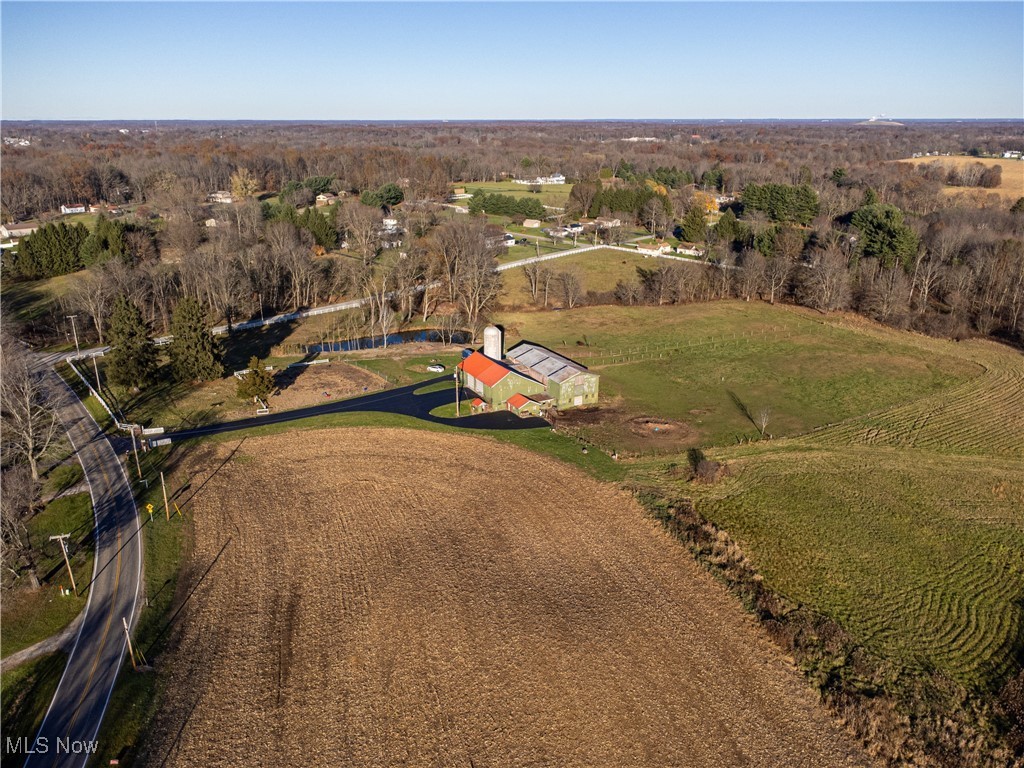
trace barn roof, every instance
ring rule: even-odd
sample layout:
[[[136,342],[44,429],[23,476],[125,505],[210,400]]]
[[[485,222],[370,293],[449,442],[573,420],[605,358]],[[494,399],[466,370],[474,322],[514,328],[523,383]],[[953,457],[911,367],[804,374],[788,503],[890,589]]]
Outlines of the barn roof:
[[[520,393],[517,393],[508,398],[507,403],[518,410],[531,401],[528,398]]]
[[[518,365],[524,367],[529,375],[537,377],[543,382],[550,380],[560,383],[580,373],[589,373],[585,367],[545,348],[528,342],[522,342],[507,352],[507,357]]]
[[[479,352],[473,352],[472,354],[460,362],[459,367],[468,374],[489,387],[493,387],[507,375],[514,372],[504,366]]]

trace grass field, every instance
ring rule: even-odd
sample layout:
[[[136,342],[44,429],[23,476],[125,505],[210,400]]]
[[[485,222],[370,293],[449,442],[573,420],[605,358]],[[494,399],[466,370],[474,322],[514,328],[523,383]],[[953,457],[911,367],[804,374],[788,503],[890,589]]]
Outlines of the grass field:
[[[608,249],[581,253],[543,262],[543,266],[556,272],[571,270],[578,272],[584,291],[607,292],[613,291],[618,280],[629,280],[636,277],[636,267],[655,268],[660,265],[659,261],[644,258],[640,255]],[[499,300],[506,306],[528,305],[531,301],[527,289],[527,283],[522,267],[503,272],[503,289]],[[562,306],[557,288],[552,288],[551,306]]]
[[[554,185],[542,185],[540,193],[533,193],[529,191],[529,186],[508,181],[501,182],[471,182],[456,184],[457,187],[464,188],[467,194],[472,194],[479,189],[488,194],[498,193],[519,198],[529,198],[538,199],[542,205],[563,208],[568,201],[572,188],[572,184]],[[460,205],[468,205],[468,199],[455,201]]]
[[[6,656],[46,638],[66,627],[85,606],[88,596],[88,586],[92,577],[94,544],[92,505],[88,493],[79,493],[54,500],[28,521],[27,537],[36,554],[36,565],[41,585],[39,589],[20,588],[5,592],[0,620],[3,628],[0,634],[0,655]],[[80,595],[62,596],[59,591],[60,586],[71,589],[65,564],[58,541],[49,541],[49,535],[72,533],[68,543],[69,554]]]
[[[1021,604],[1024,577],[1024,427],[1024,365],[1019,352],[985,342],[948,343],[915,338],[922,349],[959,358],[969,365],[984,365],[984,373],[960,384],[868,416],[856,416],[808,435],[714,451],[712,456],[729,464],[732,476],[714,486],[687,486],[685,492],[697,496],[699,511],[737,539],[771,585],[791,598],[835,618],[865,646],[913,675],[938,670],[968,687],[992,691],[1020,666],[1024,621]],[[865,327],[864,336],[886,338],[891,332]]]
[[[948,167],[954,167],[979,163],[988,167],[999,165],[1002,170],[1001,186],[991,189],[976,187],[961,187],[947,186],[943,188],[942,193],[947,196],[964,196],[978,193],[984,195],[997,194],[1011,202],[1024,196],[1024,161],[1011,159],[981,158],[966,156],[952,156],[948,157],[927,157],[903,159],[899,161],[913,165],[927,164],[937,162]]]
[[[0,300],[4,314],[8,314],[18,322],[26,322],[36,319],[46,312],[55,300],[68,294],[77,281],[81,279],[81,275],[76,273],[39,280],[29,281],[13,281],[5,278]],[[73,349],[73,341],[69,337],[69,347]],[[71,335],[71,327],[67,326],[67,333]],[[79,323],[79,331],[84,330]]]
[[[199,449],[187,458],[201,489],[190,506],[196,534],[192,574],[210,571],[182,620],[179,646],[162,666],[169,691],[138,763],[179,766],[209,763],[212,756],[257,749],[266,764],[297,767],[313,761],[341,765],[450,764],[666,765],[697,766],[722,761],[755,765],[843,766],[867,764],[775,650],[760,637],[731,598],[626,495],[566,467],[523,451],[467,437],[419,431],[341,430],[234,441]]]
[[[541,343],[589,365],[600,375],[605,417],[580,424],[581,434],[606,448],[631,452],[668,452],[693,445],[725,445],[759,436],[755,420],[762,407],[772,410],[766,432],[778,436],[795,434],[945,389],[981,375],[982,367],[944,348],[934,350],[917,348],[909,335],[896,333],[874,337],[834,322],[821,323],[815,315],[762,304],[736,301],[675,307],[586,307],[566,312],[508,312],[500,316],[506,327],[509,347],[521,338]],[[659,418],[665,428],[653,433],[637,429],[636,418]]]

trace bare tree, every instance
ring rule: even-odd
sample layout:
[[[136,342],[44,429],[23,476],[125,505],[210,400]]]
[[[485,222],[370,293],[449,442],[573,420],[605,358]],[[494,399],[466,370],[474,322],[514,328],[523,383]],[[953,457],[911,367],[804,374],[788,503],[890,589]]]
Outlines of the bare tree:
[[[100,344],[104,344],[104,333],[106,322],[115,293],[113,284],[106,278],[106,274],[101,268],[91,268],[80,274],[79,279],[75,282],[67,297],[67,304],[72,310],[86,312],[91,317]]]
[[[4,453],[28,464],[33,481],[39,481],[38,462],[56,442],[61,432],[60,423],[52,397],[39,376],[31,370],[28,355],[12,337],[4,336],[0,342],[0,361],[3,374],[0,384],[0,416],[3,426],[2,443]]]
[[[798,284],[798,292],[802,303],[817,309],[824,313],[845,308],[850,304],[850,278],[848,270],[848,258],[838,246],[833,245],[817,253],[810,265],[801,269]]]
[[[475,336],[482,316],[499,294],[501,287],[501,276],[495,269],[497,262],[494,248],[486,247],[481,250],[473,250],[463,256],[459,270],[459,280],[457,286],[457,301],[469,327]]]
[[[755,418],[755,423],[758,428],[762,439],[765,435],[766,429],[771,420],[773,413],[771,406],[762,406],[759,410]]]
[[[337,209],[337,224],[344,233],[344,239],[349,243],[349,247],[359,255],[365,265],[372,264],[380,254],[382,249],[381,231],[382,220],[378,209],[354,201],[341,204]]]
[[[534,304],[538,303],[540,287],[541,267],[540,262],[533,262],[523,266],[523,271],[527,282],[526,291],[530,296]]]
[[[5,568],[16,577],[20,575],[15,564],[24,547],[25,521],[30,513],[32,501],[36,494],[35,484],[32,480],[29,468],[23,464],[15,464],[3,469],[0,479],[0,561]],[[29,574],[34,586],[39,586],[33,570],[29,569]]]
[[[579,305],[582,299],[584,292],[582,277],[578,269],[573,268],[560,272],[557,277],[560,294],[563,305],[566,309],[572,309]]]
[[[736,286],[739,294],[745,301],[749,301],[752,295],[758,294],[763,290],[766,280],[766,261],[764,257],[759,251],[752,249],[747,249],[741,254],[739,268],[735,273]]]
[[[769,293],[770,303],[774,304],[776,298],[786,286],[789,281],[793,266],[791,262],[780,256],[774,256],[773,258],[766,260],[764,271],[764,284]]]

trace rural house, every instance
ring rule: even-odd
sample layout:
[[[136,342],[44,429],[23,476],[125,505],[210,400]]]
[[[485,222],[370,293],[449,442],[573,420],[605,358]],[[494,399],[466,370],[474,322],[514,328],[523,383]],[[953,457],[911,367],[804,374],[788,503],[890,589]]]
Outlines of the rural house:
[[[62,204],[60,207],[61,214],[65,215],[72,214],[86,213],[87,209],[86,205],[81,203],[77,203],[73,204]]]
[[[529,342],[522,342],[505,354],[503,350],[503,332],[495,326],[488,326],[484,332],[484,350],[471,352],[458,366],[460,384],[473,392],[477,397],[473,401],[473,411],[488,410],[508,410],[521,416],[540,416],[553,407],[561,410],[597,403],[600,378],[581,365],[543,347]]]

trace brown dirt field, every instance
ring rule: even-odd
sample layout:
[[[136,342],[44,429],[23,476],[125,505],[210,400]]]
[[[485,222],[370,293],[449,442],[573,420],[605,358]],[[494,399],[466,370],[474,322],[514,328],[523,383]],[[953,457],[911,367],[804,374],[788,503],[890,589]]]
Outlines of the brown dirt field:
[[[861,766],[868,760],[817,704],[816,697],[729,595],[626,494],[550,459],[480,438],[395,429],[343,429],[246,439],[240,443],[202,447],[185,462],[197,495],[187,507],[195,532],[194,559],[179,588],[184,595],[224,549],[190,602],[176,631],[177,648],[161,663],[168,691],[146,745],[143,764],[175,766],[273,765],[278,766]]]
[[[385,388],[387,384],[385,380],[373,373],[361,368],[338,361],[333,361],[328,364],[282,369],[275,371],[275,382],[281,389],[269,399],[270,408],[277,410],[288,410],[318,404]]]
[[[976,158],[967,156],[929,157],[903,159],[897,162],[919,165],[935,162],[950,168],[973,163],[980,163],[988,167],[996,165],[1002,166],[1001,186],[991,189],[976,187],[944,187],[942,193],[947,196],[958,196],[970,200],[976,197],[980,203],[989,195],[997,194],[1006,200],[1013,202],[1024,195],[1024,161],[1011,159],[989,158]]]

